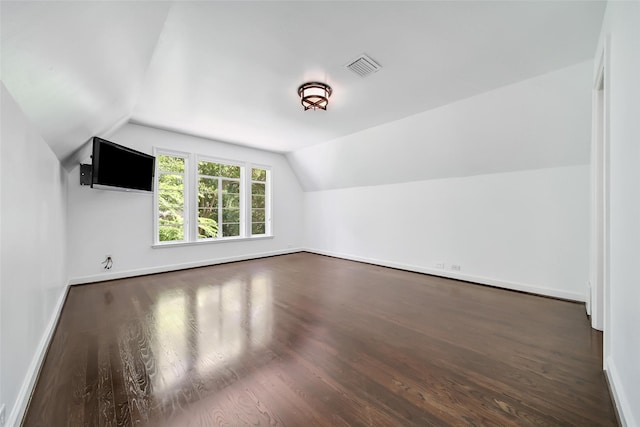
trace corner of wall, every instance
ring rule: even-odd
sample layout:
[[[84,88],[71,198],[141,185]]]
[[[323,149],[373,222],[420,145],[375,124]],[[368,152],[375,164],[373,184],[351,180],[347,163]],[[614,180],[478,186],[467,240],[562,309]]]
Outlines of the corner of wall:
[[[617,368],[614,361],[610,356],[605,362],[605,373],[609,387],[612,399],[620,425],[623,427],[631,427],[640,425],[636,421],[633,416],[632,408],[630,403],[627,399],[619,375]]]
[[[64,289],[57,301],[52,314],[47,325],[29,365],[28,370],[19,391],[14,405],[7,419],[7,427],[19,426],[23,419],[32,393],[42,367],[50,344],[57,326],[69,289],[69,284]]]
[[[19,424],[26,408],[65,299],[67,287],[66,247],[67,225],[67,176],[58,159],[18,104],[2,84],[1,88],[2,136],[0,140],[12,142],[2,145],[1,172],[2,191],[1,198],[3,222],[0,228],[1,242],[0,261],[2,265],[0,295],[3,305],[1,310],[3,318],[1,337],[2,403],[6,405],[9,426]],[[34,259],[38,262],[34,269]]]

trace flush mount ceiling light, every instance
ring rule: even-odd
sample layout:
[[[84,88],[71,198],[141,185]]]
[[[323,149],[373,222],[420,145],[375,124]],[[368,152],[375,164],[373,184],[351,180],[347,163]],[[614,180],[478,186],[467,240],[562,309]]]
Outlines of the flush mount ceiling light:
[[[319,109],[326,110],[328,103],[328,99],[332,93],[331,87],[323,83],[315,82],[311,82],[301,85],[298,89],[298,94],[301,99],[301,103],[305,111],[311,109],[315,110]]]

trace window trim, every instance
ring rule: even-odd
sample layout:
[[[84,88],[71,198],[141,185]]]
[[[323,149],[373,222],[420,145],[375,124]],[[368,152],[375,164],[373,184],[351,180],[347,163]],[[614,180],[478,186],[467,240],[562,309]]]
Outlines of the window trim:
[[[247,203],[248,208],[246,211],[247,216],[246,223],[248,226],[247,235],[250,237],[260,237],[273,235],[272,224],[272,212],[271,208],[272,202],[272,170],[271,166],[255,163],[247,163],[247,177],[248,175],[246,197],[248,198]],[[253,181],[252,176],[252,170],[253,168],[266,170],[265,193],[265,234],[252,235],[252,206],[251,202],[252,192],[252,185]]]
[[[184,181],[185,185],[184,194],[184,229],[183,240],[175,241],[159,241],[159,208],[158,204],[159,188],[159,162],[156,160],[156,174],[153,200],[154,224],[153,231],[152,248],[160,248],[186,246],[194,246],[206,244],[238,241],[270,239],[274,238],[272,222],[272,167],[264,164],[246,162],[218,157],[157,147],[153,147],[153,156],[164,155],[185,158],[185,164]],[[198,161],[205,161],[236,166],[240,166],[240,186],[241,190],[240,199],[240,235],[198,239],[198,220],[197,202],[198,198]],[[267,179],[265,185],[265,234],[251,235],[251,200],[252,168],[259,168],[267,171]]]
[[[244,188],[244,183],[246,175],[246,170],[248,163],[203,155],[194,154],[195,160],[193,170],[194,179],[193,182],[199,184],[198,163],[202,161],[240,167],[240,178],[228,178],[234,180],[238,179],[240,189]],[[199,239],[197,230],[198,218],[197,206],[192,215],[194,222],[196,226],[192,227],[192,231],[193,235],[190,241],[195,242],[202,242],[235,239],[246,237],[252,237],[246,235],[246,222],[240,220],[240,224],[239,236],[225,236]],[[241,220],[245,210],[244,198],[241,191],[240,196],[239,206]],[[198,185],[193,185],[191,190],[194,192],[193,200],[197,200]],[[219,204],[219,226],[223,226],[221,213],[223,208]],[[219,184],[224,177],[218,176]],[[221,191],[218,197],[222,197]],[[218,186],[219,190],[222,187]]]
[[[151,245],[152,248],[155,249],[172,247],[193,246],[197,246],[213,244],[244,241],[262,240],[266,240],[275,238],[275,235],[255,235],[257,236],[243,237],[235,237],[235,236],[195,241],[178,241],[162,242]]]
[[[153,239],[154,245],[180,244],[189,242],[190,218],[190,195],[191,181],[189,176],[191,157],[190,153],[153,147],[153,156],[157,158],[160,155],[185,158],[185,169],[182,174],[184,187],[183,192],[183,196],[184,200],[183,205],[183,221],[183,240],[167,241],[164,242],[159,240],[159,198],[160,162],[155,162],[154,192],[153,197],[154,225],[153,229],[154,235]]]

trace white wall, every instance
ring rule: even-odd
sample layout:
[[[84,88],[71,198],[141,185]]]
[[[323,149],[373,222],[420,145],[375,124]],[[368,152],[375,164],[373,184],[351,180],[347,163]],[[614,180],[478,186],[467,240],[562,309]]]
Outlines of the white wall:
[[[223,260],[294,250],[302,246],[302,191],[296,178],[283,155],[204,139],[128,123],[108,138],[115,142],[148,153],[155,147],[203,154],[221,158],[245,161],[272,166],[273,232],[275,237],[271,239],[211,243],[192,246],[153,248],[153,197],[149,194],[119,192],[93,189],[79,186],[79,168],[74,168],[69,175],[69,198],[68,219],[71,228],[68,235],[69,273],[72,283],[100,280],[107,278],[190,266],[216,263]],[[107,274],[100,265],[107,253],[114,258],[114,266]]]
[[[589,170],[592,60],[581,63],[472,97],[432,110],[295,152],[287,155],[306,190],[317,191],[305,194],[306,247],[311,250],[478,282],[582,301],[586,299],[588,271]],[[451,264],[461,265],[461,271],[452,271]],[[445,270],[436,268],[437,263],[445,263]]]
[[[605,16],[598,53],[607,34],[611,35],[610,68],[606,70],[610,83],[609,94],[610,142],[610,324],[605,324],[605,338],[608,343],[608,357],[605,364],[625,426],[640,426],[640,249],[640,2],[631,2],[609,2]]]
[[[387,265],[516,289],[584,301],[588,271],[588,247],[589,169],[587,165],[456,178],[313,192],[305,193],[305,226],[307,247],[314,251]],[[451,270],[452,263],[462,266],[460,272]],[[436,263],[445,263],[445,270],[439,270]]]
[[[28,120],[2,83],[1,94],[1,192],[0,203],[2,215],[0,230],[0,299],[1,303],[0,364],[0,404],[7,404],[9,426],[20,417],[38,367],[39,360],[66,288],[66,175],[56,157]]]
[[[589,149],[591,114],[591,87],[592,61],[587,61],[572,66],[507,86],[412,116],[294,152],[287,155],[305,190],[310,191],[405,182],[585,164],[589,163]]]

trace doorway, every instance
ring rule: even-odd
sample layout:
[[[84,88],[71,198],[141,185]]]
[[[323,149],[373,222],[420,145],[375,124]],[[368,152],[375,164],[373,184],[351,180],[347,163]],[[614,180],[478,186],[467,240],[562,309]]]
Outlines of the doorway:
[[[606,38],[599,58],[597,71],[594,82],[593,99],[592,161],[591,169],[592,183],[592,213],[590,291],[588,298],[587,310],[591,315],[591,324],[593,328],[603,331],[603,364],[606,359],[608,347],[607,329],[609,314],[609,222],[609,111],[608,93],[609,89],[608,78],[609,71],[608,66],[609,39]]]

